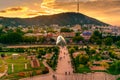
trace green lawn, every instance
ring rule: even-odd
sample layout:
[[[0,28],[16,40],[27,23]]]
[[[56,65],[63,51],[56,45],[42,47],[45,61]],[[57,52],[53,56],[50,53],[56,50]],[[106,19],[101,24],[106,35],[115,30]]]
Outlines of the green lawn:
[[[20,58],[14,59],[11,57],[5,60],[7,62],[8,66],[8,74],[15,73],[23,71],[25,71],[25,62],[28,66],[27,65],[28,69],[26,70],[30,70],[31,69],[30,65],[30,61],[26,59],[22,56],[18,57]],[[14,66],[14,72],[12,72],[12,63]]]
[[[0,60],[0,67],[3,63],[3,61],[1,57]]]
[[[20,56],[16,59],[14,59],[10,56],[5,59],[6,62],[8,66],[8,76],[4,76],[1,78],[0,79],[0,80],[3,79],[1,80],[8,79],[13,80],[17,80],[24,77],[29,77],[30,76],[30,72],[32,72],[33,75],[38,75],[42,74],[42,73],[45,69],[45,67],[42,62],[41,60],[40,63],[40,67],[36,68],[32,68],[30,64],[30,60],[26,59],[25,58],[25,57],[21,55],[22,56]],[[14,64],[14,72],[12,72],[12,64]],[[25,62],[27,65],[27,69],[25,69]],[[23,74],[25,76],[20,76],[20,74]],[[40,73],[37,72],[38,70],[39,72]]]
[[[80,68],[78,66],[77,71],[77,72],[82,73],[87,73],[92,71],[88,68],[90,67],[84,66],[86,67]]]
[[[3,73],[5,70],[5,63],[4,65],[3,60],[4,59],[0,58],[0,73]]]
[[[107,70],[107,73],[114,75],[119,75],[120,73],[120,71],[116,71],[115,69],[113,70]]]
[[[3,73],[5,70],[5,64],[4,64],[0,66],[0,73]]]

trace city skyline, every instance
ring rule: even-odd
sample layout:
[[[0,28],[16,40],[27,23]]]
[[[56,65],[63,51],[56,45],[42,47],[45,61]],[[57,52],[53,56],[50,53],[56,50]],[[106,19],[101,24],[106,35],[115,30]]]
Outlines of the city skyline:
[[[66,1],[62,0],[30,0],[32,1],[26,0],[13,0],[7,1],[1,0],[0,3],[0,16],[7,17],[14,17],[25,18],[34,17],[40,15],[49,15],[56,14],[64,12],[77,12],[77,0],[70,0]],[[120,20],[119,16],[120,12],[120,1],[118,0],[105,0],[107,1],[101,0],[79,0],[79,12],[86,15],[97,19],[110,24],[115,25],[120,25]]]

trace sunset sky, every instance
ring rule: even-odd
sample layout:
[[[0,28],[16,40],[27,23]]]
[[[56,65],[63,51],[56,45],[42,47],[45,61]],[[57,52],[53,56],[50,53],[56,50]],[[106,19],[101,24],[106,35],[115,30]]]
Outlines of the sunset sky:
[[[77,5],[76,1],[78,0],[0,0],[0,16],[9,17],[18,17],[23,18],[32,17],[40,15],[48,15],[55,14],[63,12],[75,12],[77,11],[76,7],[77,9]],[[80,13],[82,13],[89,16],[97,19],[110,24],[115,25],[119,25],[120,27],[120,0],[79,0],[80,6]]]

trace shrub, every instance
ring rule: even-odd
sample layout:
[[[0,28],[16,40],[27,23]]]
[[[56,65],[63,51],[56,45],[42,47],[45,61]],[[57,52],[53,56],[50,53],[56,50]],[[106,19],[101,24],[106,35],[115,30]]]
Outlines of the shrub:
[[[84,68],[84,66],[85,65],[81,64],[80,63],[79,68]]]
[[[38,75],[42,74],[41,73],[41,70],[37,70],[36,73]]]
[[[49,71],[47,67],[45,67],[45,69],[41,72],[44,74],[48,73]]]
[[[120,78],[117,78],[117,80],[120,80]]]

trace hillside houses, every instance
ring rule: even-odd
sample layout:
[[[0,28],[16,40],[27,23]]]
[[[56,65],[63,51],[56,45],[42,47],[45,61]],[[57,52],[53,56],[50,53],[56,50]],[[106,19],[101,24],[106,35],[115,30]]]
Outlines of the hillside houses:
[[[81,33],[82,29],[81,26],[78,24],[76,25],[71,28],[74,32],[79,32],[80,31]]]
[[[89,40],[92,35],[92,32],[88,31],[83,31],[81,35],[85,40]]]

